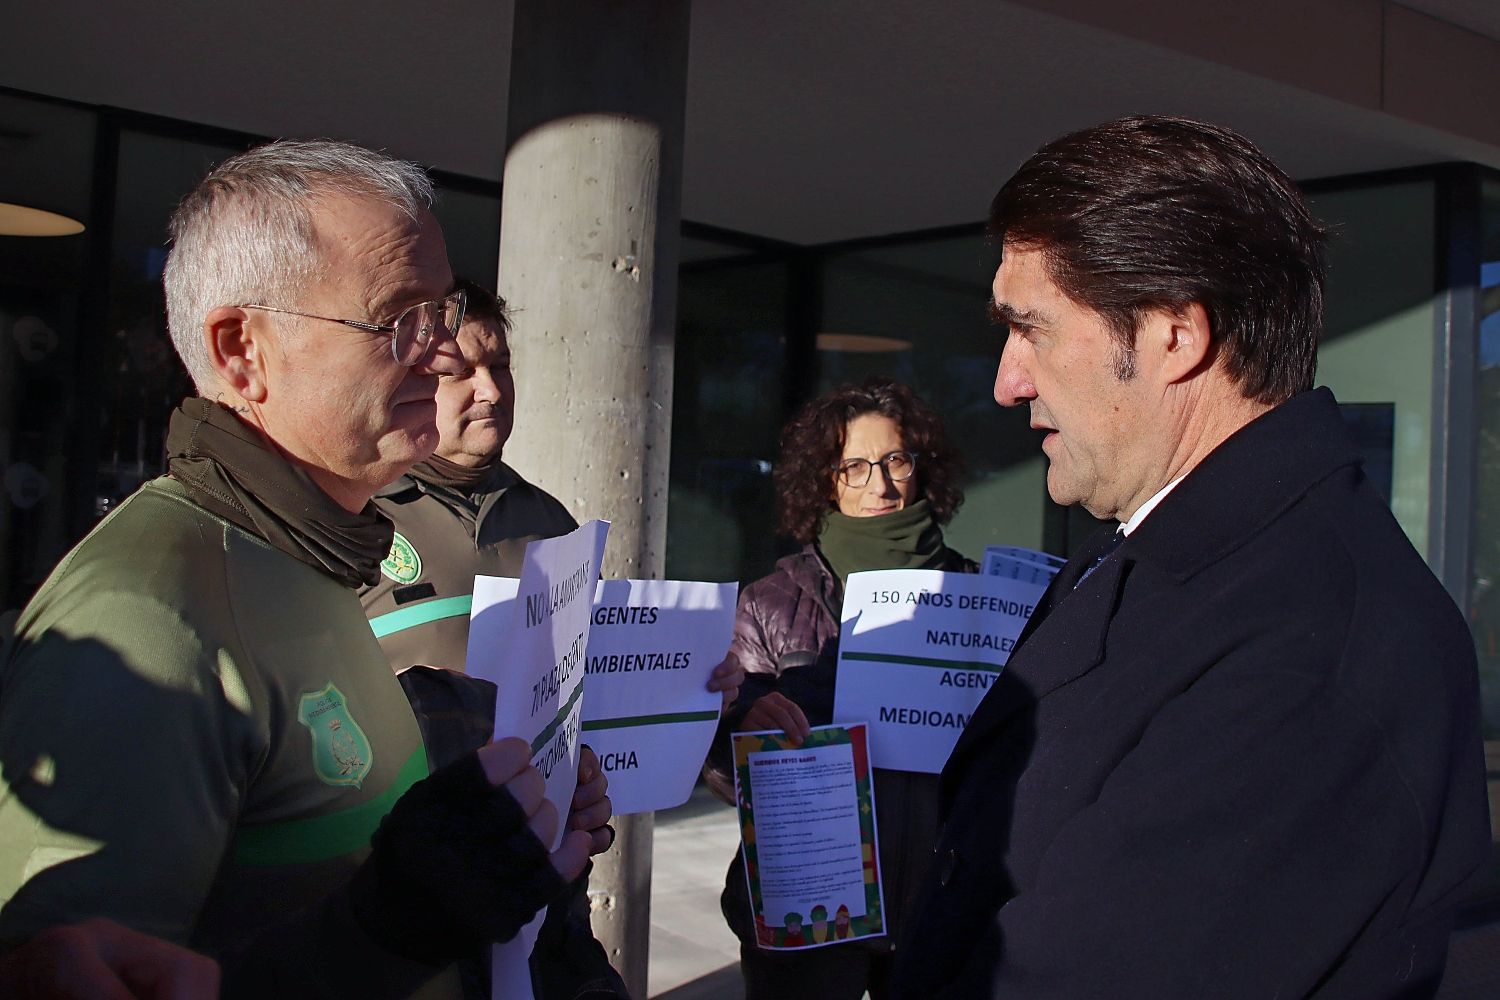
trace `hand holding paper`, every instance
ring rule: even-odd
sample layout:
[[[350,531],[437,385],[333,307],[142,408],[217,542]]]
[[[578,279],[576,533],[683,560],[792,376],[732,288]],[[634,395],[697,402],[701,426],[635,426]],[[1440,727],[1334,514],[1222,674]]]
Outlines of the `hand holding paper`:
[[[510,737],[490,743],[476,752],[486,778],[493,787],[504,788],[515,800],[526,820],[526,825],[543,845],[551,845],[557,837],[559,820],[556,808],[546,797],[546,784],[540,772],[530,764],[530,746],[522,739]],[[551,861],[564,881],[571,881],[581,874],[589,856],[592,839],[585,828],[574,827],[570,819],[569,830],[558,848],[551,853]]]
[[[711,673],[706,685],[708,690],[722,692],[721,711],[733,703],[745,676],[745,671],[736,658],[731,655],[717,665]]]
[[[578,786],[574,794],[568,824],[569,830],[587,832],[591,839],[589,854],[599,854],[608,850],[614,839],[613,829],[607,825],[612,815],[612,804],[607,794],[608,780],[593,749],[586,744],[580,747]]]
[[[720,663],[732,628],[737,584],[621,579],[599,583],[588,616],[581,621],[587,642],[582,662],[573,657],[577,639],[566,643],[572,668],[570,682],[587,676],[587,698],[556,689],[556,704],[566,706],[566,721],[553,730],[573,742],[575,706],[581,705],[582,735],[592,746],[575,771],[563,771],[560,761],[550,769],[549,786],[575,796],[574,782],[587,785],[596,770],[610,776],[610,811],[620,816],[674,807],[687,800],[727,698],[734,699],[745,675],[738,663]],[[468,665],[470,674],[492,678],[500,692],[496,720],[519,707],[525,716],[506,728],[497,722],[496,731],[529,735],[525,719],[552,719],[553,685],[547,680],[547,699],[538,704],[534,670],[517,644],[524,580],[480,576],[476,579]],[[608,848],[613,833],[604,827],[607,815],[592,825],[595,853]],[[574,799],[573,811],[593,802],[594,798]],[[568,798],[555,798],[559,809],[568,809]],[[556,657],[545,655],[531,659],[544,663]],[[563,629],[564,640],[580,633]]]
[[[801,949],[886,934],[874,787],[864,723],[815,728],[794,748],[777,732],[737,733],[732,740],[742,851],[758,946],[773,949]]]
[[[798,705],[779,692],[770,692],[754,702],[740,724],[740,731],[745,732],[769,730],[778,730],[784,733],[789,744],[794,747],[800,746],[810,731],[810,725],[805,714]]]
[[[429,964],[441,964],[474,954],[490,942],[511,940],[586,865],[588,836],[580,832],[549,856],[550,838],[559,827],[555,810],[544,801],[541,777],[529,764],[529,747],[521,740],[502,740],[452,763],[413,785],[396,803],[372,837],[372,852],[348,886],[351,906],[362,928],[384,948]]]
[[[553,852],[553,865],[571,879],[582,872],[596,839],[591,830],[571,829],[560,820],[562,812],[572,813],[577,787],[585,652],[588,642],[592,606],[608,525],[595,520],[562,537],[532,541],[527,547],[519,580],[509,590],[520,597],[507,603],[495,601],[496,578],[476,578],[467,665],[468,672],[496,683],[495,733],[520,737],[528,746],[528,756],[544,780],[544,795],[551,809],[553,840],[543,841]],[[528,958],[542,921],[539,914],[517,937],[494,950],[492,965],[492,997],[529,1000],[532,994]]]

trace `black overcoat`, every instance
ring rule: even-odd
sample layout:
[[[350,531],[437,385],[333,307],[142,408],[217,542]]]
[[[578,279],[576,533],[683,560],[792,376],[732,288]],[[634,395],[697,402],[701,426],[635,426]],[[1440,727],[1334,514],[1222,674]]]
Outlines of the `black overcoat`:
[[[1076,586],[1090,553],[1076,555],[1047,592],[1001,678],[977,710],[941,775],[944,829],[931,871],[898,953],[899,996],[910,998],[1358,998],[1428,996],[1437,988],[1455,904],[1490,847],[1474,652],[1464,620],[1364,475],[1331,393],[1322,389],[1297,396],[1241,429],[1192,471],[1126,541]]]

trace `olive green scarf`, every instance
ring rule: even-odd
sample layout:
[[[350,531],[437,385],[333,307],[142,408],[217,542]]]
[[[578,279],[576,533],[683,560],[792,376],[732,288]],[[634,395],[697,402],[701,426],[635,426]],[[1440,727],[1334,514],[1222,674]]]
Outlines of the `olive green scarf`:
[[[843,586],[850,573],[871,570],[898,569],[938,569],[947,563],[947,552],[941,530],[932,517],[928,501],[923,499],[890,514],[859,517],[832,511],[826,516],[816,545]]]
[[[462,492],[474,492],[489,482],[501,464],[498,456],[487,464],[475,467],[463,466],[434,455],[410,469],[409,475],[431,485],[442,486]]]
[[[216,402],[200,397],[186,399],[171,415],[166,442],[169,474],[184,486],[189,497],[205,509],[258,536],[277,549],[324,572],[352,588],[376,583],[380,575],[379,564],[389,554],[394,527],[371,503],[356,515],[341,508],[302,470],[276,451],[262,434]]]

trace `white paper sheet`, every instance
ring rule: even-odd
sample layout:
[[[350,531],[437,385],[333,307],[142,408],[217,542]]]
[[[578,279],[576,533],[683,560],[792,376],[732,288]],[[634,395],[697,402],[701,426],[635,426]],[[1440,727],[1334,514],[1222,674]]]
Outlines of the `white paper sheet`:
[[[718,723],[721,695],[706,689],[707,678],[728,650],[736,607],[737,584],[649,580],[600,581],[595,597],[586,661],[581,740],[595,750],[607,775],[615,816],[672,808],[688,800]],[[482,589],[487,604],[497,607],[515,601],[519,582],[511,578],[476,578],[476,596]]]
[[[728,651],[736,608],[737,584],[649,580],[601,581],[597,595],[588,649],[583,740],[596,752],[609,779],[609,792],[616,816],[681,806],[689,798],[718,723],[721,694],[706,690],[707,679]]]
[[[948,573],[932,570],[890,570],[850,574],[843,607],[834,712],[835,722],[869,719],[872,761],[876,767],[932,773],[940,771],[974,709],[999,676],[1021,631],[1045,589],[1047,583],[996,576]]]
[[[466,667],[467,673],[493,681],[497,687],[495,737],[518,736],[532,745],[532,762],[546,779],[546,798],[554,804],[561,821],[550,850],[560,845],[576,782],[585,661],[594,595],[609,524],[596,519],[561,537],[532,541],[527,547],[519,580],[501,584],[496,578],[476,577]],[[515,939],[492,949],[492,996],[497,1000],[532,1000],[528,960],[544,910]]]

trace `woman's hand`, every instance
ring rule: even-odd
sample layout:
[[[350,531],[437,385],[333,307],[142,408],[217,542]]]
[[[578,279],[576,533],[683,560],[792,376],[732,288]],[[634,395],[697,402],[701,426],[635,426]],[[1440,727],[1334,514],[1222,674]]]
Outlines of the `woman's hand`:
[[[707,690],[721,692],[721,713],[733,703],[744,680],[745,672],[735,655],[731,654],[714,669],[706,685]]]
[[[739,731],[772,730],[783,730],[792,746],[800,746],[810,732],[810,726],[804,713],[794,702],[778,692],[770,692],[754,702],[739,726]]]

